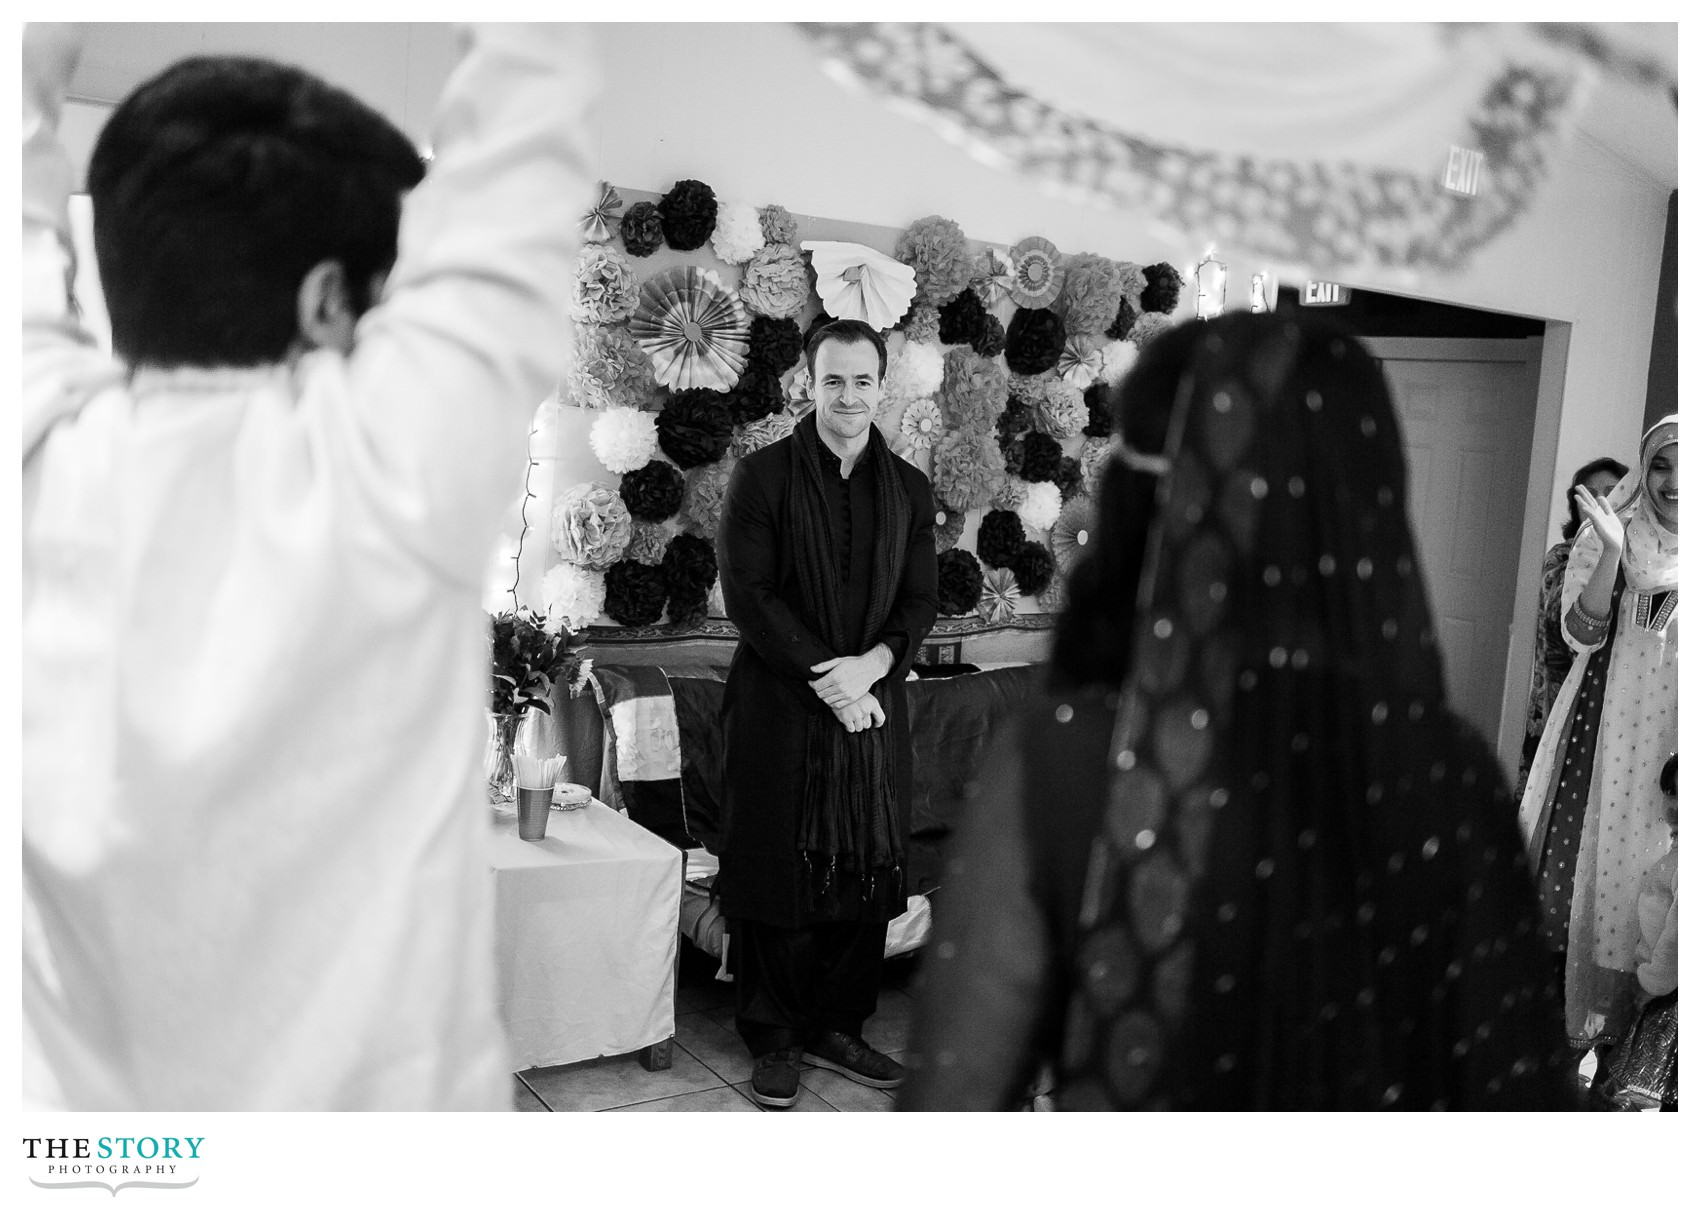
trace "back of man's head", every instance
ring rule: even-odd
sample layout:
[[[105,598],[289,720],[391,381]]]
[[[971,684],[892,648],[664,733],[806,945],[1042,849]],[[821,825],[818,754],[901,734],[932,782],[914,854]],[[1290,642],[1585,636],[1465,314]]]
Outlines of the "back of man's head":
[[[358,99],[298,69],[261,59],[199,56],[180,62],[139,87],[114,111],[97,140],[88,169],[97,260],[116,353],[130,365],[162,366],[259,366],[285,359],[299,332],[297,294],[307,271],[327,260],[340,263],[355,313],[368,307],[367,285],[394,262],[402,194],[424,177],[419,155],[402,131]]]

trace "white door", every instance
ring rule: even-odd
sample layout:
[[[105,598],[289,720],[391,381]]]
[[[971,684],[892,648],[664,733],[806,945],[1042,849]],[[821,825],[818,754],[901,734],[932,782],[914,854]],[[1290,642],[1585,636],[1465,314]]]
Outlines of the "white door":
[[[1400,339],[1366,340],[1388,378],[1401,424],[1409,467],[1409,508],[1443,657],[1449,699],[1454,709],[1478,728],[1491,747],[1499,736],[1511,630],[1526,622],[1512,618],[1537,396],[1540,340]]]

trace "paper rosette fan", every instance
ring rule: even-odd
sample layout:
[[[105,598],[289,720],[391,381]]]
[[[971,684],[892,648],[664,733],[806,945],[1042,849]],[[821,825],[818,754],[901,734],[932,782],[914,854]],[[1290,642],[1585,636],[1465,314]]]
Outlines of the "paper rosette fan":
[[[1009,252],[1013,266],[1009,293],[1019,307],[1042,308],[1053,302],[1061,292],[1064,280],[1061,256],[1056,246],[1043,237],[1033,236],[1018,242]]]
[[[623,203],[621,196],[606,181],[598,182],[596,199],[581,217],[581,232],[585,241],[595,243],[608,243],[618,227],[617,218]]]
[[[977,607],[977,611],[981,619],[988,624],[1005,624],[1011,622],[1016,616],[1020,593],[1014,574],[1009,569],[991,569],[986,572]]]
[[[804,241],[800,247],[810,254],[817,280],[816,288],[825,311],[834,318],[863,320],[879,331],[894,327],[907,311],[916,291],[915,269],[866,246],[850,242]]]
[[[676,266],[650,277],[640,289],[637,308],[629,324],[630,331],[650,358],[658,382],[671,389],[708,388],[725,392],[737,382],[747,363],[750,322],[742,303],[724,287],[714,273],[696,266]]]

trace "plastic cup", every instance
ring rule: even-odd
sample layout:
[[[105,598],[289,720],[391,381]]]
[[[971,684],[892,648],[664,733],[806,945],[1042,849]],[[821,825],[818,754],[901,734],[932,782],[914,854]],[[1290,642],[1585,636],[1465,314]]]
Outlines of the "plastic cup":
[[[518,837],[523,840],[537,842],[545,838],[550,814],[553,788],[536,789],[517,787],[515,791],[518,816]]]

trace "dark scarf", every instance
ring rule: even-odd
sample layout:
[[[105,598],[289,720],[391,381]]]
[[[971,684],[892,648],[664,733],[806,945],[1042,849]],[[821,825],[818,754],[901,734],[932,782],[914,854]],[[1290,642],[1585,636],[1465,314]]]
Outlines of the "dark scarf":
[[[901,839],[897,837],[892,745],[886,727],[849,734],[829,711],[810,710],[806,724],[804,797],[799,819],[798,848],[805,858],[810,899],[818,909],[845,901],[880,901],[892,885],[901,888]],[[811,413],[797,424],[791,444],[791,473],[784,509],[802,594],[804,619],[835,653],[848,656],[865,652],[879,635],[894,604],[905,557],[908,504],[894,456],[876,427],[870,427],[864,458],[870,461],[875,487],[876,528],[872,577],[866,618],[846,621],[841,614],[842,582],[835,557],[815,417]],[[882,680],[872,690],[890,720],[892,690]]]

